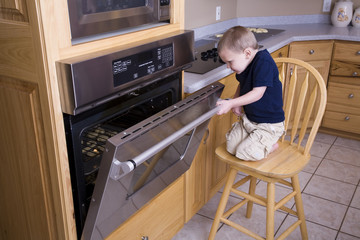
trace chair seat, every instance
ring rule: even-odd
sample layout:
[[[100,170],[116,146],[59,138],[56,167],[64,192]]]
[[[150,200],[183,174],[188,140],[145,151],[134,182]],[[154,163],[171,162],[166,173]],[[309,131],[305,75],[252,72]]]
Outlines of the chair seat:
[[[289,141],[279,142],[279,148],[264,159],[259,161],[248,161],[242,160],[229,153],[226,149],[226,144],[219,146],[216,150],[216,154],[220,160],[247,172],[249,171],[273,178],[277,178],[281,179],[286,178],[293,176],[301,171],[306,165],[310,159],[310,154],[304,155],[303,152],[303,148],[298,149],[298,145],[292,143],[291,145]]]

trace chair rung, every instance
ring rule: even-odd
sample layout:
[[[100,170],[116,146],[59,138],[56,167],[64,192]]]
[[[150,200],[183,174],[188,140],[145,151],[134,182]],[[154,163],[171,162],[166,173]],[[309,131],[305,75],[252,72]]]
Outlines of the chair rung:
[[[237,182],[231,187],[236,188],[237,188],[244,184],[245,183],[250,180],[251,176],[249,176],[251,175],[247,176],[243,178]]]
[[[279,209],[281,207],[290,200],[296,195],[296,191],[294,191],[292,192],[282,199],[277,203],[275,205],[275,210]]]
[[[289,213],[295,216],[298,216],[296,211],[293,210],[287,207],[283,206],[281,207],[280,208],[280,209]]]
[[[290,182],[283,179],[279,179],[278,182],[284,185],[288,186],[292,188],[292,184]]]
[[[300,220],[297,221],[293,224],[285,231],[276,239],[278,240],[282,240],[284,239],[292,232],[300,225],[302,221]]]
[[[223,212],[223,217],[227,218],[230,215],[236,211],[241,207],[246,204],[249,200],[247,199],[245,199],[243,200],[229,209],[229,210],[224,213]]]
[[[252,196],[249,194],[239,190],[235,189],[231,189],[231,191],[238,195],[247,199],[250,201],[252,201],[261,205],[266,206],[266,200],[265,202],[264,200],[257,198],[261,196],[258,195],[254,195],[257,197]]]
[[[264,238],[257,234],[249,230],[244,227],[229,220],[225,218],[221,218],[220,220],[226,224],[238,230],[239,231],[244,233],[251,237],[252,237],[258,240],[265,240]]]
[[[266,198],[263,197],[259,195],[255,194],[256,198],[257,198],[255,202],[261,205],[266,206]],[[297,212],[287,207],[283,206],[280,206],[275,210],[280,209],[289,213],[293,215],[297,216]],[[262,202],[259,202],[260,201]]]

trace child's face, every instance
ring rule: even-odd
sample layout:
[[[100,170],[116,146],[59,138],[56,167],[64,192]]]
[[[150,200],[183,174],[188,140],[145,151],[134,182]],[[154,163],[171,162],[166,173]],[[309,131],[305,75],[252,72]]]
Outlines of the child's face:
[[[225,47],[219,53],[220,58],[227,64],[227,68],[229,68],[238,74],[239,74],[244,71],[249,64],[251,60],[250,55],[251,57],[251,52],[250,54],[247,48],[243,51],[239,52],[240,51],[229,50],[229,49]]]

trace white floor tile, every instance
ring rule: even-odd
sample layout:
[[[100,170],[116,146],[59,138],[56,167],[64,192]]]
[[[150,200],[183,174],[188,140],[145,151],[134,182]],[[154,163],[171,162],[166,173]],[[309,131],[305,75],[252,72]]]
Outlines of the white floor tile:
[[[356,188],[356,186],[352,184],[342,182],[328,178],[320,176],[314,175],[305,189],[304,192],[309,194],[336,202],[342,204],[349,205]]]

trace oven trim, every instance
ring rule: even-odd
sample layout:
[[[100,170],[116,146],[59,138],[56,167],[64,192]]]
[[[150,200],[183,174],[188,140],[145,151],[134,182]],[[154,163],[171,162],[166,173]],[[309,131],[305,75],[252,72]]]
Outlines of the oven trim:
[[[170,16],[161,16],[161,12],[160,8],[164,9],[163,12],[167,13],[171,11],[165,11],[165,8],[169,9],[169,5],[160,7],[160,0],[146,0],[146,6],[127,9],[115,10],[111,11],[87,14],[82,12],[82,0],[68,0],[68,8],[70,24],[72,39],[75,40],[91,36],[122,30],[134,28],[143,25],[157,23],[160,21],[166,21],[170,20]]]

